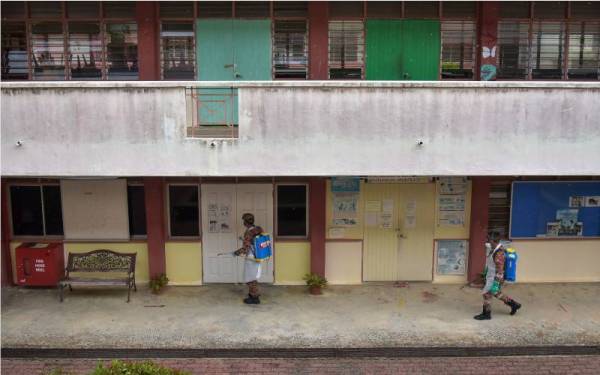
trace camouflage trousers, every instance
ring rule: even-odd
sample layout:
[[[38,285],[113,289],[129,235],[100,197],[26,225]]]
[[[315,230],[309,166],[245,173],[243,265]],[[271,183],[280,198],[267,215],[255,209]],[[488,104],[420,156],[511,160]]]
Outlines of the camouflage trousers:
[[[258,297],[259,295],[259,293],[258,282],[255,280],[247,283],[249,292],[249,295],[253,297]]]
[[[490,311],[491,309],[491,303],[492,297],[494,297],[502,301],[506,304],[508,305],[513,299],[507,295],[504,294],[500,291],[496,292],[498,293],[493,294],[489,292],[483,294],[483,305],[486,311]]]

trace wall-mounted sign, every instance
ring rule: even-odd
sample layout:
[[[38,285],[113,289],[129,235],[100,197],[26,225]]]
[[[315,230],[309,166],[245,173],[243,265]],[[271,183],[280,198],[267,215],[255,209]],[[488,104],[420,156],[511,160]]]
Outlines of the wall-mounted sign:
[[[368,183],[428,183],[432,182],[432,177],[412,176],[374,176],[372,177],[368,177],[367,180]]]
[[[331,190],[333,193],[342,192],[360,192],[360,177],[332,177],[331,182]]]

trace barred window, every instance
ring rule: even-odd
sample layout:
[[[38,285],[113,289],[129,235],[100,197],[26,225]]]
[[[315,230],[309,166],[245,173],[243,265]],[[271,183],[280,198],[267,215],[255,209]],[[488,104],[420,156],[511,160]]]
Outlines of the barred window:
[[[110,80],[136,80],[139,78],[138,56],[137,23],[126,23],[122,24],[118,24],[107,24],[105,37],[106,39],[107,78]]]
[[[563,65],[565,45],[565,22],[548,22],[535,21],[533,25],[532,34],[531,53],[532,57],[532,78],[541,80],[558,79],[562,79],[563,75]]]
[[[69,62],[71,78],[78,80],[98,80],[102,78],[103,57],[102,54],[102,44],[100,32],[100,25],[96,23],[69,23],[69,30],[68,46],[69,56]]]
[[[26,37],[26,24],[23,22],[11,23],[3,22],[1,25],[1,51],[2,56],[1,63],[1,80],[28,80],[27,42]]]
[[[287,78],[306,79],[308,68],[308,38],[307,25],[306,21],[301,20],[297,21],[293,20],[287,21],[274,21],[273,51],[273,69],[275,78]]]
[[[529,67],[529,21],[499,21],[498,30],[497,50],[498,66],[497,77],[500,79],[527,79]]]
[[[43,22],[31,25],[31,55],[34,80],[65,80],[65,62],[64,37],[62,24],[58,22]]]
[[[360,79],[363,77],[364,65],[364,23],[361,21],[329,21],[329,79]]]
[[[163,22],[161,26],[161,62],[162,78],[168,80],[193,80],[195,73],[195,59],[194,36],[193,22],[183,22],[179,23],[169,22]]]
[[[569,36],[568,79],[579,79],[596,80],[600,79],[600,21],[579,21],[579,22],[569,22]]]
[[[475,50],[476,40],[476,23],[473,21],[466,21],[459,20],[455,21],[442,21],[441,26],[442,60],[442,79],[473,79],[474,73]]]

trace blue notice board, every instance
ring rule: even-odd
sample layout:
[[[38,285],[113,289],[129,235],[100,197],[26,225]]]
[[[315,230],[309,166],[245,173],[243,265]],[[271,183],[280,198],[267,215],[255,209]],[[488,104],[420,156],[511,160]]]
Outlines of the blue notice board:
[[[550,238],[573,237],[600,237],[600,181],[588,181],[582,182],[570,181],[537,182],[521,181],[515,181],[512,186],[510,233],[510,238]]]

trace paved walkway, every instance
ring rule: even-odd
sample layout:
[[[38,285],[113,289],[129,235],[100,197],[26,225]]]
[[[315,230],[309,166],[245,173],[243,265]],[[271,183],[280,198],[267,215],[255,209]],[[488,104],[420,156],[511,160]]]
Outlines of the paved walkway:
[[[4,289],[2,297],[2,347],[7,348],[292,348],[473,346],[600,345],[600,283],[586,284],[519,284],[507,287],[506,292],[522,303],[524,308],[515,316],[508,315],[508,308],[498,301],[493,301],[493,320],[481,322],[471,318],[482,309],[480,291],[469,287],[424,283],[392,284],[354,286],[336,286],[329,288],[323,296],[310,296],[304,287],[267,286],[263,288],[262,305],[246,306],[240,302],[245,292],[244,285],[216,285],[197,287],[170,287],[161,295],[152,295],[145,286],[132,296],[132,303],[126,303],[126,292],[122,290],[76,290],[70,294],[67,290],[64,303],[59,303],[55,290],[14,288]]]
[[[391,359],[384,358],[364,359],[235,359],[179,359],[175,360],[161,359],[153,361],[168,367],[187,371],[193,374],[295,374],[326,374],[330,375],[345,374],[375,374],[379,375],[390,374],[468,374],[479,375],[486,372],[485,368],[497,369],[496,373],[509,374],[561,374],[597,374],[600,367],[600,356],[538,356],[532,357],[523,356],[519,357],[435,358],[413,358]],[[2,359],[2,373],[14,375],[29,375],[48,374],[53,370],[61,369],[64,375],[68,374],[77,375],[89,374],[99,362],[95,359],[75,360],[36,360]],[[104,360],[100,363],[110,363]]]

